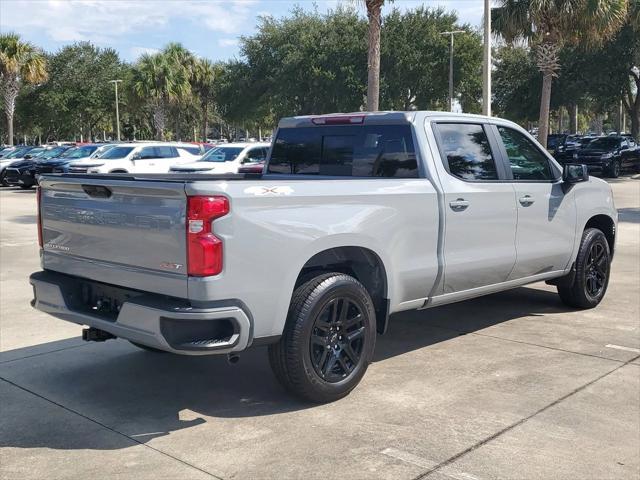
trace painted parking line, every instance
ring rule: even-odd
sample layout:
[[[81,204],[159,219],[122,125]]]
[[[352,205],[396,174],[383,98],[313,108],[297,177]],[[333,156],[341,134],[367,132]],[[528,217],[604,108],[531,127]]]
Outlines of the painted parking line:
[[[432,461],[405,451],[400,450],[393,448],[387,448],[381,452],[382,454],[429,470],[437,466],[439,462]],[[460,472],[448,466],[439,470],[439,473],[451,478],[458,480],[480,480],[479,477],[463,472]]]
[[[618,345],[612,344],[608,344],[604,347],[620,350],[627,351],[635,353],[640,353],[640,349],[636,348]]]

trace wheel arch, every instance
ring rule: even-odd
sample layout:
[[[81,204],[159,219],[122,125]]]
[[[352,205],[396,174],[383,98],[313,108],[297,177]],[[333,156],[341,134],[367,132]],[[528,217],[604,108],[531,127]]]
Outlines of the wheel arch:
[[[583,233],[587,228],[596,228],[603,232],[607,240],[611,254],[613,255],[615,246],[616,224],[613,218],[605,214],[597,214],[588,219],[583,229]]]
[[[371,249],[360,246],[340,246],[326,249],[315,254],[305,262],[298,274],[295,284],[297,286],[320,273],[333,272],[340,272],[353,276],[367,289],[373,301],[376,313],[377,331],[381,334],[385,333],[388,325],[389,309],[389,286],[387,270],[381,257]]]

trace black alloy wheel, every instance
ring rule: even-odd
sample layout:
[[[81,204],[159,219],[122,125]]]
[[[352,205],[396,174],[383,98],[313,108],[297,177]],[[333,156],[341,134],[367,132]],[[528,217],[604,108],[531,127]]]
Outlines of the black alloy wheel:
[[[310,351],[313,367],[317,374],[326,381],[332,383],[341,381],[350,375],[360,363],[364,344],[365,326],[362,312],[358,304],[347,297],[338,297],[329,301],[317,317],[315,321],[310,344]]]
[[[362,379],[373,357],[376,333],[376,314],[371,296],[365,287],[354,277],[340,272],[318,273],[302,281],[293,293],[283,333],[278,342],[269,346],[269,360],[276,378],[287,390],[304,399],[319,403],[335,401],[349,394]]]
[[[558,284],[558,292],[563,302],[569,306],[582,309],[595,308],[602,300],[606,292],[610,276],[611,262],[611,254],[609,244],[603,232],[595,228],[589,228],[584,231],[581,243],[575,263],[575,271],[567,276],[565,281]]]
[[[608,278],[609,268],[608,256],[604,244],[596,242],[591,245],[587,258],[585,268],[585,292],[592,298],[598,298],[605,287],[606,282]]]

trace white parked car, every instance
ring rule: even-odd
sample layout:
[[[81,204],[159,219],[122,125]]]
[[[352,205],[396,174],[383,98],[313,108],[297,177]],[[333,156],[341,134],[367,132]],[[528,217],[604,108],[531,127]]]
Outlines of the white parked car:
[[[202,158],[195,162],[176,165],[172,166],[171,171],[185,173],[238,173],[238,169],[245,163],[259,163],[265,161],[270,145],[269,143],[231,143],[220,145],[210,150]]]
[[[167,173],[172,165],[191,162],[198,160],[201,154],[200,146],[186,143],[146,142],[144,143],[126,143],[118,144],[104,151],[96,157],[70,163],[68,173]]]

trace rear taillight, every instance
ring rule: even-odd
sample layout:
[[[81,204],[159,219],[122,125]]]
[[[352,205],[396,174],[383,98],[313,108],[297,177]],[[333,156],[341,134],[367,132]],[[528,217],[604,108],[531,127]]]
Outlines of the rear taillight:
[[[187,253],[188,275],[197,277],[216,275],[222,271],[223,265],[223,246],[222,241],[213,234],[213,221],[229,213],[229,203],[227,198],[223,196],[188,196],[187,201]]]
[[[38,185],[36,194],[37,200],[37,221],[38,239],[38,243],[41,249],[43,246],[43,242],[42,221],[41,202],[42,188]]]

